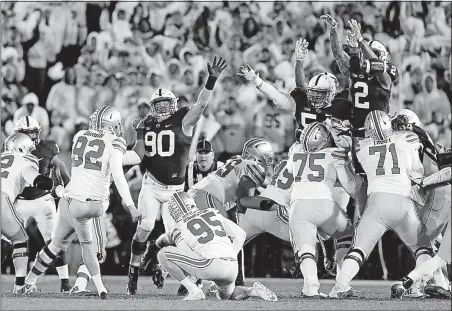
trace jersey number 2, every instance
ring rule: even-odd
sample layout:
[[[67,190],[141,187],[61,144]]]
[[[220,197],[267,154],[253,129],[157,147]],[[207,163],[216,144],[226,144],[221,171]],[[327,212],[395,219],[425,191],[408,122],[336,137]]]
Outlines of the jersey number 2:
[[[213,219],[216,216],[214,212],[209,212],[200,216],[202,218],[195,218],[191,220],[187,223],[187,227],[190,232],[196,237],[201,236],[197,241],[201,244],[205,244],[213,240],[214,236],[225,237],[226,233],[222,224],[221,221]],[[212,227],[216,229],[218,230],[212,230]]]
[[[9,172],[4,169],[6,169],[11,167],[14,161],[14,156],[12,155],[5,155],[1,157],[1,167],[2,171],[1,174],[1,178],[8,178]]]
[[[368,86],[365,82],[359,81],[357,81],[354,85],[355,92],[354,99],[354,103],[356,108],[366,109],[370,109],[370,105],[368,101],[363,100],[367,99],[368,93]],[[356,90],[360,88],[360,91]]]
[[[151,157],[157,154],[163,157],[169,157],[173,155],[175,150],[175,136],[173,131],[169,130],[163,130],[157,134],[154,132],[147,132],[145,136],[145,143],[146,147],[150,147],[150,151],[146,150],[146,155]],[[167,137],[168,141],[168,145],[167,150],[164,150],[163,141],[164,137]]]
[[[92,170],[100,171],[102,168],[102,161],[98,161],[96,160],[102,157],[105,149],[105,144],[103,140],[99,139],[94,139],[88,142],[88,138],[84,136],[79,136],[76,142],[72,151],[72,166],[76,167],[80,166],[85,161],[84,168]],[[86,145],[97,149],[85,153]]]
[[[393,164],[391,171],[392,174],[400,174],[400,169],[398,165],[398,159],[396,149],[394,143],[393,143],[389,145],[389,148],[387,148],[387,145],[373,146],[369,148],[369,155],[374,155],[379,152],[380,156],[378,164],[376,171],[376,175],[379,176],[384,175],[387,173],[385,171],[384,164],[386,157],[387,149],[391,153]]]

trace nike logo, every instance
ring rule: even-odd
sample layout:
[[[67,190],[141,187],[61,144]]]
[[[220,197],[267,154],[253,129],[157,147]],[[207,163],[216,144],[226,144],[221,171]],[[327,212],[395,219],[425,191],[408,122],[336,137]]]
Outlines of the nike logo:
[[[171,124],[167,124],[169,125],[165,125],[165,128],[167,128],[171,126]]]

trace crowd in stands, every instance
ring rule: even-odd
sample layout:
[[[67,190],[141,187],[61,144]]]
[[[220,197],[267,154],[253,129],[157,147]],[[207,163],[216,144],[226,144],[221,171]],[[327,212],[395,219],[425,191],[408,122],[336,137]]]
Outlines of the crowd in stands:
[[[342,90],[348,88],[348,79],[341,74],[332,54],[328,28],[319,17],[323,14],[331,14],[339,24],[340,35],[352,17],[361,23],[363,35],[367,40],[378,40],[385,44],[394,63],[401,73],[392,90],[391,106],[392,112],[404,107],[414,110],[435,142],[451,147],[451,88],[445,77],[451,46],[451,3],[443,1],[393,2],[301,2],[289,1],[147,2],[130,1],[84,2],[18,2],[1,2],[2,53],[1,98],[1,142],[12,132],[14,121],[27,114],[33,117],[42,125],[41,138],[55,140],[70,166],[71,140],[75,132],[88,127],[88,117],[98,107],[108,104],[119,108],[123,116],[127,144],[132,143],[136,137],[132,125],[133,121],[148,114],[150,96],[158,88],[169,88],[179,99],[180,107],[194,104],[207,76],[207,63],[216,54],[226,59],[228,66],[217,84],[203,120],[204,133],[213,142],[216,155],[223,160],[240,152],[244,141],[257,133],[263,133],[262,128],[274,126],[260,113],[273,104],[236,73],[239,66],[246,63],[259,71],[261,77],[274,85],[281,91],[288,92],[294,87],[295,43],[299,37],[309,40],[309,53],[304,65],[308,79],[319,72],[327,71],[337,75]],[[123,246],[130,244],[130,223],[118,200],[112,199],[109,210]],[[291,138],[282,143],[271,137],[266,137],[278,146],[278,152],[284,152],[291,145]],[[294,123],[289,115],[287,122],[282,122],[284,133],[293,133]],[[128,174],[131,180],[140,176],[139,170]],[[129,250],[123,247],[118,253],[130,254]],[[134,182],[138,190],[141,183]]]

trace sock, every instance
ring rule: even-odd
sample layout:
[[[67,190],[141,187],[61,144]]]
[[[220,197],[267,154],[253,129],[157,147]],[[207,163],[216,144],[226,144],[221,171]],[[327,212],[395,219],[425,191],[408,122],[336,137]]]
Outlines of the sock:
[[[141,258],[145,251],[147,242],[145,241],[143,242],[137,241],[133,239],[131,244],[131,248],[132,252],[130,262],[130,266],[139,267],[140,265]]]
[[[336,275],[339,274],[343,264],[344,258],[349,250],[351,246],[352,242],[352,237],[350,236],[345,236],[347,237],[338,238],[336,241],[337,244],[336,249],[336,254],[337,270]]]
[[[341,269],[340,273],[337,275],[336,280],[336,285],[338,285],[340,289],[348,290],[350,287],[350,283],[351,281],[356,275],[359,271],[360,267],[358,263],[356,260],[347,258],[344,262]]]
[[[190,293],[194,292],[199,290],[199,289],[195,282],[193,282],[192,278],[189,276],[187,276],[180,282],[187,290]]]
[[[28,259],[27,242],[21,242],[13,245],[13,253],[12,255],[13,263],[15,270],[16,280],[15,284],[21,286],[25,284],[25,277],[27,274]]]
[[[78,287],[79,290],[85,290],[89,281],[91,277],[91,276],[86,266],[85,266],[83,262],[79,267],[77,273],[76,280],[74,286],[74,287]]]
[[[318,280],[317,271],[317,265],[314,259],[310,257],[302,260],[300,264],[300,269],[303,275],[304,281],[303,289],[303,293],[308,294],[309,294],[307,291],[309,287],[312,291],[316,289],[318,290],[320,288],[320,284]]]
[[[39,276],[43,274],[52,264],[55,260],[59,251],[56,247],[51,244],[49,244],[42,249],[37,256],[32,268],[26,278],[26,283],[34,285],[36,282]]]
[[[59,276],[60,280],[67,279],[69,279],[68,272],[68,266],[67,264],[63,266],[56,267],[57,272]]]
[[[424,261],[420,264],[412,271],[408,274],[408,277],[412,279],[415,282],[420,279],[426,275],[432,277],[434,272],[443,266],[447,264],[447,262],[445,261],[440,257],[436,255],[428,261]],[[418,260],[420,257],[427,256],[428,255],[422,255],[418,257]]]
[[[97,275],[93,275],[92,278],[93,281],[99,294],[102,292],[107,292],[107,290],[104,285],[100,274],[95,274]]]

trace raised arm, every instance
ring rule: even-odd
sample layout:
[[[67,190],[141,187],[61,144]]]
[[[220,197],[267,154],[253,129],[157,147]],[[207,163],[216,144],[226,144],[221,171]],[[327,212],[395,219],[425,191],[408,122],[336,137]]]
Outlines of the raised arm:
[[[213,61],[213,65],[207,63],[208,70],[209,74],[205,87],[201,91],[198,97],[197,102],[193,105],[185,116],[182,122],[182,127],[184,134],[188,136],[192,136],[193,128],[201,117],[203,112],[207,105],[211,94],[216,82],[222,71],[227,67],[225,59],[224,61],[221,56],[218,61],[216,55]]]
[[[296,106],[295,100],[288,94],[279,91],[273,86],[266,82],[262,80],[256,72],[248,65],[243,65],[239,67],[240,72],[236,74],[242,76],[254,85],[255,85],[258,90],[272,100],[276,106],[295,114]]]
[[[304,91],[307,90],[307,83],[305,75],[304,66],[304,58],[307,56],[308,52],[308,45],[309,43],[304,39],[300,39],[296,41],[295,57],[296,55],[295,77],[296,86],[302,90]]]
[[[349,59],[348,55],[344,52],[343,48],[338,36],[338,24],[332,16],[328,14],[319,17],[330,27],[330,35],[331,47],[334,58],[335,59],[342,74],[348,77],[349,75]]]

